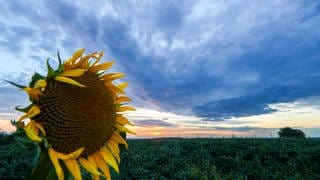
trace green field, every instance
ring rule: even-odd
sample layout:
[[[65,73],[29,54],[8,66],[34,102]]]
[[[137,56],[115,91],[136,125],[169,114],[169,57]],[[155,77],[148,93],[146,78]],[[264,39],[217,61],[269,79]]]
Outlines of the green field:
[[[122,153],[122,157],[119,176],[112,171],[112,179],[320,179],[320,139],[240,139],[235,138],[217,139],[196,138],[194,139],[171,138],[160,139],[128,140],[129,150]],[[28,167],[33,161],[35,149],[30,149],[26,150],[19,148],[12,136],[1,135],[0,148],[0,179],[23,179]]]

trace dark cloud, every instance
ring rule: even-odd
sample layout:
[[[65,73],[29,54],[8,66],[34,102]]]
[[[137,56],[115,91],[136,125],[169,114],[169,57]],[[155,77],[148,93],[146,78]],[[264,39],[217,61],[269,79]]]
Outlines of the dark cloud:
[[[150,127],[155,126],[159,127],[157,126],[164,127],[171,127],[175,126],[175,125],[162,120],[154,120],[148,119],[150,120],[140,120],[135,122],[134,124],[138,126],[145,126]]]
[[[310,84],[308,85],[301,85],[297,86],[293,85],[280,85],[265,89],[255,94],[249,94],[249,95],[220,100],[202,104],[193,108],[193,111],[198,115],[203,117],[212,118],[207,120],[225,119],[229,119],[233,117],[240,117],[256,115],[270,113],[277,111],[269,107],[270,104],[279,103],[283,103],[292,102],[297,100],[301,98],[307,98],[313,96],[319,95],[320,89],[320,84]]]

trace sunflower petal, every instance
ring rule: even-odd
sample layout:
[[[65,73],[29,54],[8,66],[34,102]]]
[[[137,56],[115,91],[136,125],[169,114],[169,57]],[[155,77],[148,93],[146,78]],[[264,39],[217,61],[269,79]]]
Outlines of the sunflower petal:
[[[135,111],[136,109],[130,106],[121,106],[117,108],[118,113],[119,112],[130,111]]]
[[[98,175],[92,175],[92,179],[95,180],[100,180],[100,176]]]
[[[83,158],[79,158],[79,161],[82,166],[88,171],[92,174],[94,175],[98,175],[99,177],[100,173],[94,165],[92,164],[87,160]]]
[[[112,137],[110,138],[121,144],[124,144],[126,148],[127,149],[128,149],[128,145],[126,141],[117,133],[113,133]]]
[[[69,171],[73,176],[75,180],[80,180],[82,179],[81,172],[79,166],[77,162],[77,160],[71,159],[69,160],[65,160],[64,162]]]
[[[80,84],[82,83],[79,83],[76,81],[70,78],[65,77],[61,76],[57,76],[56,75],[55,80],[70,84],[82,87],[86,87],[87,86]]]
[[[104,175],[107,179],[111,179],[109,169],[107,165],[102,156],[99,151],[98,153],[96,153],[92,156],[98,167],[103,173]]]
[[[71,61],[72,63],[76,63],[75,62],[83,53],[85,49],[84,48],[77,50],[72,56]]]
[[[58,158],[56,153],[54,149],[53,148],[49,148],[48,150],[49,156],[55,168],[56,173],[58,178],[60,179],[58,180],[64,180],[64,176],[61,166],[60,166]]]
[[[46,80],[42,79],[39,79],[39,80],[35,82],[34,88],[44,88],[48,85],[47,84]]]
[[[90,67],[89,71],[93,73],[95,73],[101,70],[106,70],[111,67],[114,63],[115,62],[107,62],[105,63],[104,63]]]
[[[39,114],[40,112],[40,108],[37,106],[32,106],[28,112],[22,116],[20,117],[18,121],[22,121],[22,120],[27,118],[31,118]]]
[[[111,74],[106,74],[100,77],[100,79],[104,80],[105,81],[111,81],[121,78],[125,76],[125,74],[121,73],[109,73]]]
[[[125,93],[123,90],[116,86],[112,83],[108,83],[110,82],[104,84],[107,89],[115,96],[120,93],[122,94],[126,94]]]
[[[42,125],[38,123],[35,122],[35,126],[39,129],[44,136],[46,135],[46,133]]]
[[[62,153],[58,152],[56,152],[58,158],[64,160],[76,159],[77,158],[80,156],[84,149],[84,147],[82,147],[77,150],[71,153],[67,154]]]
[[[42,140],[43,139],[38,136],[39,132],[39,130],[36,126],[36,122],[32,120],[32,121],[29,122],[25,127],[26,128],[24,128],[27,135],[31,140],[37,142],[41,142]]]
[[[107,144],[108,149],[109,149],[119,164],[120,162],[120,155],[119,157],[120,153],[120,150],[118,145],[119,144],[111,140],[109,140]]]
[[[114,157],[110,151],[105,147],[103,147],[100,149],[100,153],[105,161],[118,173],[119,173],[119,168],[117,163]]]
[[[137,135],[136,134],[136,133],[119,124],[115,124],[115,126],[118,130],[130,133],[131,134]]]
[[[99,52],[101,53],[97,53],[98,57],[96,57],[96,61],[91,65],[94,66],[100,61],[102,56],[104,55],[104,51]]]
[[[127,124],[132,126],[134,125],[130,123],[128,119],[121,115],[117,115],[116,120],[116,121],[122,125],[123,125]]]
[[[123,92],[124,90],[128,85],[128,82],[124,82],[120,84],[117,86],[117,87],[121,89]]]
[[[115,100],[115,104],[120,104],[126,102],[131,101],[131,99],[129,97],[125,96],[118,96],[120,97],[116,97]]]
[[[40,95],[42,95],[42,91],[41,93],[40,89],[36,88],[27,87],[22,89],[26,92],[27,92],[28,95],[33,99],[38,100]]]
[[[115,141],[109,140],[107,143],[107,147],[110,149],[112,154],[115,155],[115,156],[120,154],[120,149],[119,151],[118,143],[113,142]],[[118,159],[117,159],[118,161],[120,160]]]
[[[74,77],[78,77],[82,75],[86,72],[86,69],[69,69],[71,70],[67,70],[63,72],[60,74],[58,75],[61,76]]]

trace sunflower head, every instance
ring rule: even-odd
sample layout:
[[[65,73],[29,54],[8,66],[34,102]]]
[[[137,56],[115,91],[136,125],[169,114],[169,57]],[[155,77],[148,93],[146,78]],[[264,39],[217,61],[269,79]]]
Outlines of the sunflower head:
[[[80,167],[88,171],[95,178],[103,176],[110,180],[109,165],[117,172],[119,172],[120,154],[119,144],[123,144],[128,148],[126,141],[120,134],[121,132],[134,133],[125,127],[132,124],[122,114],[127,111],[135,109],[125,104],[132,99],[125,95],[124,89],[128,86],[126,82],[115,85],[113,81],[124,76],[122,73],[106,73],[104,72],[112,66],[114,62],[107,62],[98,64],[104,52],[96,52],[87,55],[83,55],[85,49],[80,49],[74,53],[72,57],[63,62],[58,54],[59,65],[55,71],[52,67],[47,59],[47,65],[48,71],[46,77],[37,73],[33,75],[29,86],[23,86],[10,82],[12,84],[24,90],[29,96],[31,104],[25,108],[15,108],[20,111],[25,112],[16,123],[19,127],[24,129],[25,133],[31,141],[38,143],[41,147],[42,154],[47,155],[56,176],[59,180],[64,179],[65,173],[69,173],[76,179],[81,179]],[[30,119],[27,124],[23,122],[26,118]],[[32,173],[36,173],[35,169]]]

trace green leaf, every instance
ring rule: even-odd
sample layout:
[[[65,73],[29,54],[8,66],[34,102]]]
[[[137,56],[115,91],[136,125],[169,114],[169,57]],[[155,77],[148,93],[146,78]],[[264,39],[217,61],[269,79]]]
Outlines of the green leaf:
[[[33,169],[28,172],[25,178],[27,180],[43,180],[41,179],[48,180],[58,180],[58,178],[56,174],[55,169],[52,163],[48,153],[46,149],[41,149],[41,151],[39,155],[38,160],[36,163],[36,164]]]
[[[35,143],[28,138],[26,137],[15,137],[16,143],[17,141],[19,145],[23,148],[30,149],[28,148],[33,148],[37,145]]]
[[[49,57],[47,60],[47,67],[48,71],[47,76],[48,79],[54,77],[55,76],[55,72],[51,66],[49,62]]]

